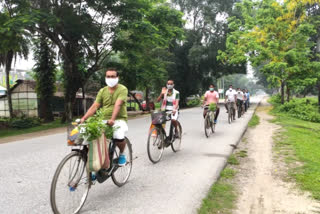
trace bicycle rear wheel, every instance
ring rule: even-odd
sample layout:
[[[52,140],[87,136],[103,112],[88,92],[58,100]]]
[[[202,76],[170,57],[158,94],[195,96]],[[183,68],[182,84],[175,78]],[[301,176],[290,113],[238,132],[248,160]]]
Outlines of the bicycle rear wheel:
[[[205,136],[208,138],[210,136],[211,128],[211,123],[210,119],[211,121],[209,114],[206,114],[204,121],[204,126]]]
[[[217,125],[213,122],[212,121],[211,119],[210,122],[211,132],[214,133],[215,131],[215,125]],[[215,118],[215,113],[213,113],[213,118]]]
[[[50,195],[50,199],[51,205],[53,212],[57,214],[72,213],[78,213],[83,206],[88,195],[89,190],[91,182],[90,178],[89,173],[86,169],[86,161],[82,155],[78,152],[74,151],[65,157],[58,166],[53,178],[51,186]]]
[[[147,148],[148,156],[150,160],[152,163],[156,163],[160,161],[163,153],[164,147],[164,137],[162,132],[159,127],[154,127],[150,132],[148,137]]]
[[[112,179],[115,185],[116,185],[119,187],[123,186],[128,180],[132,170],[132,146],[128,138],[125,138],[125,142],[126,144],[125,149],[123,153],[126,155],[127,161],[126,165],[124,166],[115,166],[118,168],[112,172]],[[114,150],[114,155],[113,160],[116,160],[116,163],[113,164],[117,164],[117,162],[119,157],[120,151],[118,147],[117,146],[115,152]]]
[[[174,135],[175,138],[173,142],[171,143],[171,147],[173,151],[173,152],[177,152],[179,151],[181,147],[182,133],[182,129],[181,125],[179,121],[177,121],[178,125],[177,126],[177,130],[176,128],[174,134],[177,133],[178,138],[175,136]]]

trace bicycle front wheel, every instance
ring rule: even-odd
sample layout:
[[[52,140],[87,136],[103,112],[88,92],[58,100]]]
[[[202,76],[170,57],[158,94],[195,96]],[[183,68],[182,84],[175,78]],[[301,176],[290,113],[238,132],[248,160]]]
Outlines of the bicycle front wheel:
[[[128,138],[125,138],[125,148],[123,153],[126,155],[127,161],[126,165],[124,166],[117,166],[117,168],[112,174],[112,179],[115,185],[116,185],[119,187],[123,186],[127,181],[128,180],[132,170],[132,146]],[[116,151],[115,149],[113,160],[115,160],[116,162],[116,163],[113,164],[117,164],[117,162],[117,161],[119,157],[120,152],[118,147],[116,147]]]
[[[150,160],[152,163],[156,163],[159,162],[162,156],[164,148],[164,137],[162,131],[159,129],[161,128],[154,127],[150,132],[148,137],[147,148],[148,156]]]
[[[86,161],[82,155],[78,152],[74,151],[65,157],[58,166],[53,178],[51,186],[50,196],[50,200],[52,209],[55,214],[63,214],[78,213],[84,204],[89,192],[90,184],[90,179],[89,173],[86,169]]]
[[[211,123],[210,119],[211,120],[209,115],[208,113],[205,117],[204,122],[204,126],[205,136],[208,138],[210,135],[211,127]]]
[[[182,133],[182,129],[181,125],[179,121],[177,121],[178,125],[177,123],[177,128],[175,130],[174,136],[175,138],[173,142],[171,143],[171,147],[173,151],[174,152],[178,152],[181,148]]]

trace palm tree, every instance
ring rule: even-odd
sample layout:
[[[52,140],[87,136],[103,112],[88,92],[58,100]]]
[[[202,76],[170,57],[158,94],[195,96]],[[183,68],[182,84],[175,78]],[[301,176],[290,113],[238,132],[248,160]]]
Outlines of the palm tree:
[[[28,37],[27,39],[28,34],[23,27],[19,26],[11,26],[14,25],[13,19],[15,18],[7,11],[5,10],[0,13],[0,36],[1,40],[0,41],[0,66],[3,65],[5,70],[6,78],[7,97],[8,101],[9,110],[10,118],[14,117],[13,111],[10,86],[9,77],[13,59],[17,59],[17,55],[26,59],[28,55],[29,51],[29,42]]]

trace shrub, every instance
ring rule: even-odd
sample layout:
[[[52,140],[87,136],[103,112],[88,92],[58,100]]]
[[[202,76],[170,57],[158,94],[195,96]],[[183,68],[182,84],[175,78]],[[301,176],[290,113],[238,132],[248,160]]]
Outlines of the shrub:
[[[20,129],[33,127],[36,126],[40,125],[40,119],[38,118],[32,118],[22,117],[18,118],[15,118],[9,121],[9,127],[14,128]]]
[[[188,101],[187,104],[188,107],[192,107],[199,106],[201,101],[200,100],[199,98],[195,98],[195,99]]]
[[[320,123],[320,114],[318,113],[317,100],[313,98],[295,98],[293,99],[289,102],[287,102],[282,105],[278,104],[278,97],[274,96],[270,98],[269,102],[273,104],[274,104],[275,109],[273,109],[277,112],[285,113],[295,118],[301,119],[307,121],[316,122]]]

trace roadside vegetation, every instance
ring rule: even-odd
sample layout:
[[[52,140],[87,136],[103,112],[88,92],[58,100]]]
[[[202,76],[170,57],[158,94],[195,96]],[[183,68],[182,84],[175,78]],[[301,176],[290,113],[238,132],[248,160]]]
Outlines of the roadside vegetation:
[[[248,126],[252,128],[256,126],[260,123],[260,119],[255,113],[249,122],[248,125]]]
[[[221,173],[220,177],[217,182],[212,185],[206,198],[203,199],[202,204],[198,212],[200,214],[216,214],[220,213],[227,214],[231,213],[236,207],[236,202],[238,195],[237,190],[234,184],[234,179],[237,173],[237,168],[241,161],[241,158],[247,157],[247,151],[245,150],[235,151],[227,160],[228,165],[226,167]]]
[[[279,103],[279,98],[275,96],[270,99],[270,101],[274,107],[271,112],[276,118],[272,121],[282,126],[284,130],[275,137],[275,150],[284,160],[288,168],[288,177],[295,180],[298,186],[303,190],[309,191],[315,199],[320,200],[320,182],[318,182],[320,177],[320,124],[317,119],[320,115],[317,110],[316,100],[312,98],[294,99],[282,106]]]
[[[67,126],[67,124],[63,123],[62,124],[60,120],[56,120],[51,122],[46,123],[42,123],[37,119],[30,118],[20,119],[15,119],[12,121],[7,122],[2,118],[0,118],[0,128],[1,126],[0,133],[0,138],[30,133],[47,130],[49,129],[63,127]],[[4,126],[5,122],[8,126]]]

